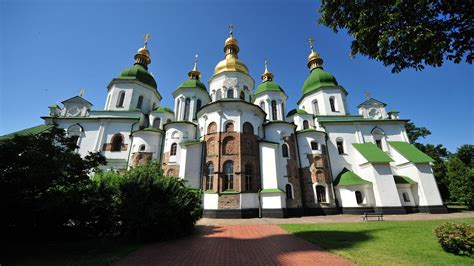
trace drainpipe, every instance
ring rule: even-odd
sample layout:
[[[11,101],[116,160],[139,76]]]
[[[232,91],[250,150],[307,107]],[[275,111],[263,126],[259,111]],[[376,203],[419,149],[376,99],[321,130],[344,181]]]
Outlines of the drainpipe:
[[[325,140],[327,156],[327,158],[329,169],[329,173],[331,180],[331,185],[335,202],[336,203],[336,195],[334,186],[333,182],[332,167],[331,165],[329,151],[327,141],[328,143],[328,135],[326,132]],[[336,206],[336,208],[340,207],[338,206],[339,204],[335,204]]]
[[[262,206],[261,197],[261,193],[262,189],[259,189],[258,192],[259,208],[259,212],[258,217],[261,218],[262,218]]]
[[[166,131],[164,129],[164,120],[162,124],[163,125],[163,129],[161,135],[162,135],[161,142],[160,154],[159,165],[159,169],[162,170],[163,153],[164,149],[164,143],[166,135]]]
[[[132,132],[133,134],[133,129],[134,125],[135,125],[139,122],[134,122],[136,123],[132,123],[130,131],[130,133],[129,137],[131,141],[128,155],[127,160],[127,168],[129,171],[130,167],[129,164],[131,151],[133,147],[133,137]]]

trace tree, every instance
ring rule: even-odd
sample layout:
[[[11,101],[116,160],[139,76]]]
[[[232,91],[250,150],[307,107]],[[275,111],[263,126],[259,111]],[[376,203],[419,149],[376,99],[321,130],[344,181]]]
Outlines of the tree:
[[[449,188],[452,200],[463,203],[471,209],[474,209],[474,168],[472,168],[467,165],[460,159],[456,156],[452,156],[447,163],[447,175],[449,182]]]
[[[79,205],[84,198],[83,190],[90,182],[89,173],[98,166],[105,163],[105,158],[99,153],[90,153],[84,158],[74,151],[77,147],[74,138],[67,137],[63,129],[53,128],[41,134],[30,136],[16,136],[0,143],[0,212],[4,214],[0,220],[0,229],[26,231],[55,231],[73,220],[76,216],[75,207]]]
[[[405,125],[406,132],[410,141],[410,143],[414,144],[420,138],[424,138],[432,133],[431,132],[431,131],[424,127],[417,127],[414,123],[410,122],[407,122]]]
[[[472,168],[474,168],[474,145],[469,144],[465,144],[458,148],[456,155],[463,163]]]
[[[367,0],[355,1],[345,0],[341,1],[323,0],[320,7],[320,14],[319,23],[324,25],[336,32],[341,29],[347,30],[348,34],[354,37],[351,46],[351,55],[361,54],[380,61],[386,66],[392,66],[392,72],[396,73],[407,68],[413,68],[417,70],[423,70],[425,65],[440,67],[446,60],[458,63],[464,60],[472,65],[474,45],[473,37],[474,33],[473,21],[474,15],[474,5],[472,1],[455,0],[449,1],[416,1],[404,0],[375,1]]]

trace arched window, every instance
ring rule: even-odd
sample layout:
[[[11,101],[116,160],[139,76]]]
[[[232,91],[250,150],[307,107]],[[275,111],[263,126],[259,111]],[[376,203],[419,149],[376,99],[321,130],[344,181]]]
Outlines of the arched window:
[[[278,119],[277,116],[277,104],[275,100],[273,100],[271,101],[271,105],[272,111],[271,109],[272,115],[272,120],[276,120]]]
[[[183,120],[187,120],[189,119],[190,105],[190,98],[186,98],[185,100],[185,104],[184,111]]]
[[[246,121],[243,125],[243,133],[250,134],[254,134],[254,129],[251,123],[247,122]]]
[[[152,108],[152,110],[155,110],[156,106],[156,103],[153,103]]]
[[[171,119],[167,119],[167,123],[170,123],[171,121]]]
[[[82,134],[83,130],[82,126],[79,124],[74,124],[67,129],[67,136],[73,140],[71,141],[77,145]]]
[[[116,107],[123,107],[125,95],[125,91],[120,91],[119,94],[117,102]]]
[[[197,99],[196,106],[196,112],[200,110],[202,105],[202,101],[199,99]]]
[[[309,127],[309,122],[306,120],[304,120],[303,123],[303,129],[308,129]]]
[[[233,184],[234,170],[232,161],[226,161],[224,165],[224,179],[223,190],[232,190],[234,189]]]
[[[363,194],[359,191],[355,191],[355,193],[357,204],[362,204],[363,202]]]
[[[288,158],[289,156],[288,146],[287,144],[283,144],[282,147],[282,155],[284,158]]]
[[[176,106],[175,119],[178,120],[179,120],[180,106],[180,101],[178,98]]]
[[[139,96],[138,99],[136,108],[139,109],[143,108],[142,107],[143,101],[143,96]]]
[[[157,129],[158,129],[160,128],[161,120],[160,118],[155,118],[153,122],[153,127]]]
[[[321,114],[319,112],[319,107],[318,102],[316,99],[313,103],[314,114],[317,115]]]
[[[287,184],[285,187],[286,194],[286,198],[289,199],[293,199],[293,195],[292,188],[290,184]]]
[[[208,165],[207,173],[206,177],[206,181],[205,185],[206,190],[212,190],[213,188],[213,183],[214,171],[214,167],[212,162],[211,161]]]
[[[216,95],[216,100],[220,100],[222,98],[222,94],[221,90],[217,90]]]
[[[337,110],[336,106],[335,99],[334,97],[330,97],[329,101],[330,103],[330,107],[332,112],[337,112]]]
[[[143,143],[141,146],[140,144],[139,150],[140,152],[144,152],[146,148],[146,147]]]
[[[318,185],[316,187],[317,201],[320,202],[326,202],[326,190],[324,186]]]
[[[245,100],[245,95],[244,91],[241,91],[240,94],[240,98],[241,100]]]
[[[336,139],[336,143],[337,149],[339,154],[345,154],[344,149],[344,143],[342,138],[338,138]]]
[[[227,89],[227,98],[234,98],[234,93],[233,89],[229,89],[228,91]]]
[[[172,143],[170,150],[170,156],[175,156],[177,151],[177,143]]]
[[[406,202],[410,202],[410,198],[407,192],[403,192],[402,195],[405,203]]]
[[[248,163],[245,167],[245,188],[248,192],[249,191],[253,189],[252,178],[253,173],[252,168],[253,167],[249,164]]]
[[[225,140],[222,141],[223,145],[222,143],[223,154],[229,155],[231,154],[235,154],[237,153],[236,150],[235,140],[234,137],[230,136],[227,137],[223,139]]]
[[[314,150],[318,150],[319,147],[318,142],[314,141],[311,141],[310,145],[311,143],[311,148],[314,152]]]
[[[384,135],[384,131],[378,127],[375,127],[371,132],[376,145],[382,150],[383,150],[382,139],[383,141]]]
[[[120,134],[114,134],[111,140],[111,151],[114,152],[121,151],[123,143],[123,136]]]
[[[234,131],[234,127],[233,123],[230,122],[226,124],[225,128],[225,132],[230,132]]]
[[[259,105],[262,110],[265,110],[265,102],[263,101],[261,101]]]
[[[216,147],[214,138],[210,138],[207,142],[207,154],[210,155],[216,154]]]
[[[217,131],[217,126],[215,122],[213,122],[209,124],[207,130],[207,134],[214,133]]]

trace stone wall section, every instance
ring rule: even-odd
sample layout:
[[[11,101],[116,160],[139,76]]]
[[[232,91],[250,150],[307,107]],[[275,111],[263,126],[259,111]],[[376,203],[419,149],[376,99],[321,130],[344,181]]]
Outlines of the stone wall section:
[[[293,199],[286,199],[286,204],[287,208],[302,208],[302,202],[301,187],[298,162],[297,154],[297,150],[295,140],[295,135],[293,134],[284,139],[285,143],[287,144],[289,148],[290,158],[287,159],[287,174],[288,182],[292,184],[293,188]]]

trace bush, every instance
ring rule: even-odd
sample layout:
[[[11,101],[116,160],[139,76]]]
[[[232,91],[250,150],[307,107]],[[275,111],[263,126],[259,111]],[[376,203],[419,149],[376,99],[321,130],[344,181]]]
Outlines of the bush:
[[[445,251],[459,255],[473,256],[474,254],[473,250],[474,246],[474,225],[470,224],[460,223],[452,223],[448,222],[441,225],[435,229],[435,233],[439,243]]]
[[[144,166],[139,166],[124,174],[123,179],[120,185],[121,201],[119,212],[120,212],[122,232],[126,237],[140,241],[167,239],[185,235],[190,233],[194,227],[195,222],[201,217],[202,211],[200,204],[200,195],[198,191],[187,186],[183,180],[175,177],[163,176],[162,172],[159,168],[158,164],[151,163]]]

